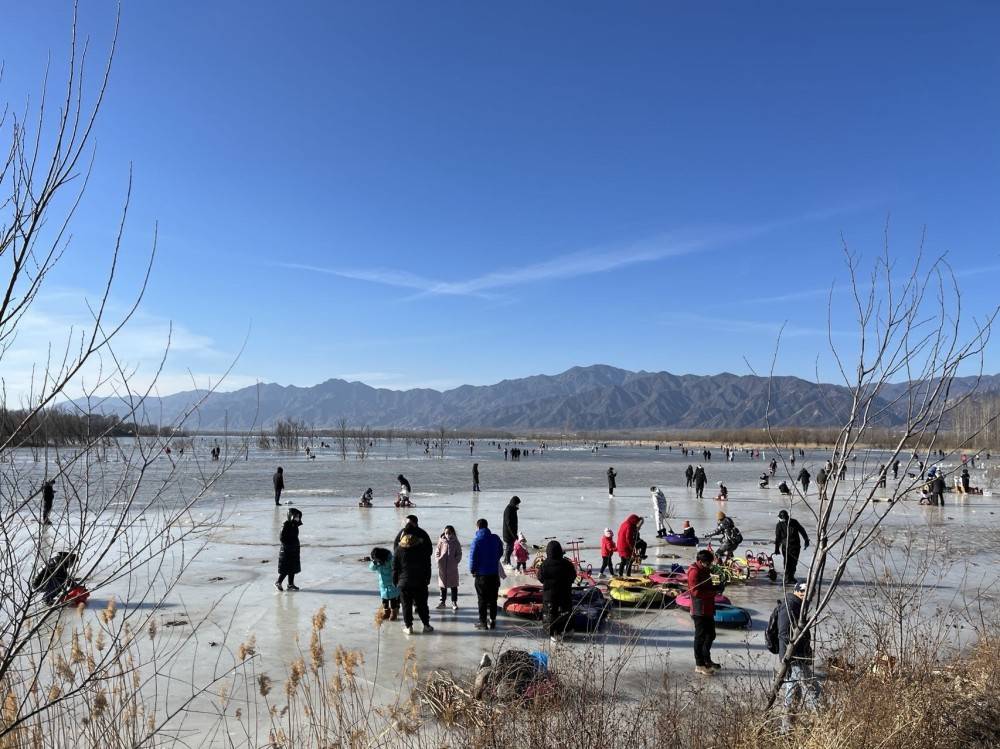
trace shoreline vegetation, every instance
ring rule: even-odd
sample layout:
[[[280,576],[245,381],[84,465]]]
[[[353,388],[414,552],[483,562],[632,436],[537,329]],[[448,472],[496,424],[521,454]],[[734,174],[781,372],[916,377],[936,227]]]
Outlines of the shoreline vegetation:
[[[676,449],[681,446],[772,450],[798,448],[836,448],[841,427],[817,428],[798,427],[745,429],[594,431],[561,432],[541,430],[451,429],[404,429],[342,426],[316,427],[282,419],[271,429],[219,431],[184,428],[174,425],[145,424],[100,414],[73,414],[55,407],[37,411],[5,409],[0,405],[0,441],[11,447],[53,447],[85,445],[97,435],[102,439],[149,437],[189,441],[193,437],[247,439],[274,449],[298,450],[317,447],[319,441],[346,439],[353,446],[360,440],[376,445],[401,440],[417,443],[448,444],[455,441],[486,440],[545,443],[549,446],[579,445]],[[942,430],[937,436],[935,448],[977,454],[1000,448],[1000,440],[981,427],[976,429]],[[895,449],[901,434],[900,430],[869,428],[857,446],[862,449]],[[919,448],[917,439],[903,446]]]

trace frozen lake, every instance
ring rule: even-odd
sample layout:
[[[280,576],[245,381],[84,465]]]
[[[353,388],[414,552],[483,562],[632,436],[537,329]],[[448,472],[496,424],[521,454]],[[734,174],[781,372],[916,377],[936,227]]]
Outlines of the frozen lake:
[[[521,496],[520,527],[531,544],[543,544],[543,537],[584,538],[584,558],[599,569],[598,544],[604,527],[615,529],[632,512],[648,517],[644,537],[650,544],[649,564],[690,563],[695,550],[656,544],[648,487],[655,484],[667,493],[675,528],[686,518],[700,534],[715,527],[715,513],[722,507],[742,529],[746,549],[772,551],[777,512],[784,506],[776,489],[758,489],[757,478],[768,462],[740,453],[731,463],[713,446],[713,460],[704,462],[665,448],[614,446],[599,450],[551,443],[546,451],[511,462],[487,440],[479,440],[472,455],[465,444],[452,444],[443,458],[425,455],[421,446],[396,440],[390,447],[376,447],[366,461],[342,460],[333,448],[319,449],[316,460],[302,453],[250,450],[246,460],[237,460],[204,500],[205,517],[221,507],[224,519],[158,613],[164,620],[206,621],[196,638],[199,654],[178,670],[194,681],[211,677],[220,656],[254,635],[260,661],[256,669],[279,681],[304,647],[313,613],[325,605],[329,619],[325,637],[328,652],[337,644],[364,653],[366,675],[386,699],[397,690],[405,651],[413,647],[420,671],[435,669],[472,670],[483,652],[495,650],[500,642],[531,650],[550,650],[538,624],[501,615],[496,632],[477,632],[476,593],[464,559],[458,611],[436,610],[436,573],[431,588],[433,634],[404,636],[396,622],[376,628],[373,617],[379,604],[377,580],[361,560],[375,545],[389,546],[407,514],[413,513],[434,540],[446,524],[455,526],[466,556],[477,518],[485,517],[498,534],[503,510],[512,494]],[[930,605],[960,608],[967,597],[983,596],[983,573],[996,562],[993,543],[1000,521],[995,497],[948,495],[945,508],[929,508],[909,499],[894,509],[885,525],[897,548],[920,546],[921,539],[951,539],[958,565],[939,569]],[[568,639],[563,648],[634,646],[630,670],[655,677],[666,669],[687,679],[693,665],[691,620],[683,610],[669,609],[644,612],[617,608],[608,626],[598,635]],[[724,667],[721,680],[736,673],[767,676],[774,659],[763,647],[762,630],[782,586],[763,577],[743,586],[731,585],[726,594],[755,617],[751,631],[719,629],[713,654]],[[281,499],[303,511],[300,592],[275,591],[279,531],[288,507],[275,508],[270,478],[277,464],[284,467],[286,489]],[[703,500],[684,487],[684,467],[702,462],[710,479]],[[851,570],[839,612],[850,612],[852,596],[865,595],[866,569]],[[415,509],[391,507],[399,472],[411,480]],[[128,584],[124,581],[94,595],[94,610],[113,594],[128,607]],[[794,472],[805,465],[814,475],[828,454],[814,450],[798,460]],[[725,481],[731,494],[726,504],[711,499],[717,479]],[[612,465],[618,473],[616,497],[608,499],[605,472]],[[373,487],[376,507],[364,510],[356,505],[363,489]],[[471,492],[471,463],[479,462],[482,492]],[[804,510],[791,509],[812,536],[812,524]],[[202,456],[214,439],[198,437],[195,447]],[[811,547],[800,558],[799,577],[807,571]],[[193,471],[196,461],[176,453],[172,457]],[[973,484],[985,485],[982,468],[973,471]],[[171,465],[162,457],[150,480]]]

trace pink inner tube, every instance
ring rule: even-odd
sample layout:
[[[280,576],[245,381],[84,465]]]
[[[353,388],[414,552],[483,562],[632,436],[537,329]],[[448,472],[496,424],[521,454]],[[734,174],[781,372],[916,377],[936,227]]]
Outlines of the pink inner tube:
[[[526,594],[530,595],[535,594],[541,594],[543,586],[527,584],[527,585],[512,586],[503,594],[505,597],[512,598],[521,595]]]
[[[685,609],[689,609],[691,605],[691,597],[689,592],[685,591],[677,596],[675,600],[677,606]],[[728,605],[732,604],[729,598],[722,594],[716,594],[715,599],[716,604]]]
[[[669,572],[654,572],[648,576],[649,581],[658,585],[681,584],[686,584],[687,580],[685,573]]]

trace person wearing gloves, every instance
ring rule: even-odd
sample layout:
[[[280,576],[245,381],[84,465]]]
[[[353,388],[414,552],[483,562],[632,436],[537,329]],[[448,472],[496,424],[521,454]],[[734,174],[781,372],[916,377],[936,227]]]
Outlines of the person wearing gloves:
[[[738,546],[743,540],[742,534],[735,525],[734,521],[723,512],[719,511],[716,516],[719,523],[717,527],[712,533],[708,534],[709,538],[717,536],[721,536],[722,543],[716,556],[721,560],[727,556],[731,556]]]
[[[795,573],[800,553],[800,538],[806,548],[808,548],[810,541],[802,525],[795,519],[790,518],[789,513],[784,509],[779,512],[775,535],[775,555],[781,554],[784,558],[784,580],[786,584],[795,582]]]

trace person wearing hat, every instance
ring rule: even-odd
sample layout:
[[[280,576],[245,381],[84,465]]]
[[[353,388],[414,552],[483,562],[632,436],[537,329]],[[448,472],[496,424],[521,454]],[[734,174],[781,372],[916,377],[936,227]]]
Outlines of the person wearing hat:
[[[735,525],[734,521],[723,512],[719,511],[716,516],[718,521],[718,527],[707,537],[721,536],[721,543],[717,555],[720,560],[727,556],[731,556],[743,539],[741,532]]]
[[[295,575],[301,571],[300,556],[299,528],[302,524],[302,514],[300,510],[293,508],[288,510],[287,518],[282,527],[279,538],[281,546],[278,559],[278,569],[279,575],[274,587],[279,591],[284,590],[282,584],[287,576],[288,582],[287,590],[292,591],[299,590],[294,581]]]
[[[607,471],[607,479],[608,485],[609,499],[614,499],[614,491],[616,487],[616,477],[617,475],[613,467],[609,467]]]
[[[711,660],[711,646],[716,636],[714,619],[716,594],[721,591],[712,582],[711,568],[715,560],[712,551],[704,549],[697,552],[695,563],[689,566],[686,573],[688,592],[691,600],[690,611],[695,630],[694,639],[694,650],[696,666],[695,671],[700,674],[709,676],[722,667]]]
[[[791,728],[791,711],[797,694],[801,692],[805,708],[814,711],[818,708],[820,690],[812,670],[813,654],[811,644],[810,632],[807,628],[794,646],[784,681],[784,713],[782,719],[782,732],[787,733]],[[789,647],[798,632],[798,623],[801,610],[808,589],[806,583],[798,583],[793,592],[786,594],[784,601],[778,603],[777,614],[778,640],[779,645],[777,655],[780,662],[784,660]]]
[[[650,486],[650,490],[656,528],[656,538],[663,538],[668,534],[665,525],[665,520],[667,516],[667,500],[663,491],[654,486]]]
[[[810,542],[807,534],[801,524],[795,519],[791,519],[786,509],[779,512],[775,536],[775,555],[780,554],[784,556],[784,580],[786,584],[795,582],[795,573],[800,553],[800,537],[807,549]]]
[[[728,499],[728,489],[722,480],[717,482],[719,488],[718,491],[719,492],[715,499],[717,500],[724,501]]]
[[[600,548],[601,550],[602,564],[599,575],[601,577],[605,577],[605,569],[614,576],[614,565],[612,556],[616,551],[616,547],[613,532],[611,528],[605,528],[601,540]]]

